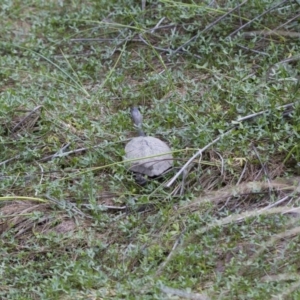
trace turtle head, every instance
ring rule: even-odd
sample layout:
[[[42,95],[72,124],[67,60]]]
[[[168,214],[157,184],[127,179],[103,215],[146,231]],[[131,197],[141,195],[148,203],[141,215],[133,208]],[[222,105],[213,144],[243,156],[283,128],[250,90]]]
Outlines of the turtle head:
[[[139,136],[145,136],[145,135],[142,129],[142,125],[143,119],[142,115],[137,107],[132,107],[130,110],[131,117],[134,124],[137,129]]]
[[[143,118],[138,108],[136,107],[132,107],[130,110],[132,120],[135,126],[140,127],[142,127]]]

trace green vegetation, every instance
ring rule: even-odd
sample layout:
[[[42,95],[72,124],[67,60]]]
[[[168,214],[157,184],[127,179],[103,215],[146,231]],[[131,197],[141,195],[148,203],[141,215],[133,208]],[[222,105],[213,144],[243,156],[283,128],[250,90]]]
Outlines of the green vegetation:
[[[1,22],[0,35],[0,136],[1,140],[0,181],[0,276],[0,299],[300,299],[299,257],[300,230],[299,215],[299,126],[300,122],[299,91],[300,44],[299,1],[182,1],[164,0],[134,1],[98,0],[84,1],[3,0],[0,5]],[[139,106],[144,115],[145,131],[166,141],[174,151],[176,166],[163,177],[151,181],[144,187],[138,186],[122,161],[125,143],[135,135],[129,115],[130,106]],[[206,146],[219,137],[218,141],[211,145],[189,165],[183,177],[179,176],[169,189],[165,185],[198,150]],[[252,114],[257,114],[244,122],[238,119]]]

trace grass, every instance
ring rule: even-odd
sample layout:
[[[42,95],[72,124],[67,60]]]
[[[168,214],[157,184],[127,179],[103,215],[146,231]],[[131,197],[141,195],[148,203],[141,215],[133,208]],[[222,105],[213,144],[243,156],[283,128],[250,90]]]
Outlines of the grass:
[[[0,221],[1,245],[0,250],[0,299],[299,299],[299,155],[299,23],[299,2],[293,1],[147,1],[143,10],[143,1],[79,1],[5,0],[0,6],[2,25],[0,31],[0,102],[1,174]],[[144,116],[145,131],[166,141],[174,151],[175,168],[162,178],[150,181],[145,187],[138,186],[122,161],[125,143],[135,135],[129,116],[130,106],[139,106]],[[205,147],[221,137],[192,162],[184,176],[184,182],[181,175],[168,190],[165,185],[198,150]],[[252,114],[258,114],[245,122],[238,119]],[[279,107],[290,103],[295,103],[286,110]]]

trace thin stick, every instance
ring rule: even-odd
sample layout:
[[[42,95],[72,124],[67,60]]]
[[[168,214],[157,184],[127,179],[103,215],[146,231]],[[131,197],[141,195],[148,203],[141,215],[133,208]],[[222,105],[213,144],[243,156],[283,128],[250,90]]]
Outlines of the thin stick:
[[[248,37],[253,37],[258,35],[273,36],[278,37],[285,36],[293,38],[298,38],[300,37],[300,33],[298,32],[292,32],[281,30],[257,30],[253,31],[244,32],[243,35],[243,36]],[[299,17],[299,14],[296,16]]]
[[[236,127],[232,128],[226,132],[220,135],[214,140],[203,148],[198,150],[187,162],[175,175],[169,182],[170,183],[166,184],[166,187],[170,187],[175,181],[183,172],[189,165],[192,161],[202,154],[208,148],[216,143],[226,135],[227,135]]]
[[[156,272],[156,276],[159,276],[164,268],[171,259],[173,257],[174,253],[174,252],[178,246],[181,241],[181,239],[183,235],[186,231],[186,229],[184,229],[179,235],[179,236],[176,240],[170,252],[165,261],[161,264]]]
[[[212,28],[215,25],[232,13],[239,8],[249,0],[245,0],[240,4],[220,17],[207,26],[201,31],[199,32],[189,40],[172,52],[170,56],[172,56],[179,52],[180,51],[185,47],[195,40],[201,35]]]
[[[152,27],[154,28],[149,32],[152,33],[153,33],[155,29],[159,28],[160,24],[165,20],[165,17],[161,18],[161,20],[154,26],[156,27]]]
[[[63,152],[59,151],[52,155],[50,155],[40,159],[40,160],[38,161],[43,162],[54,159],[55,158],[59,158],[67,156],[72,154],[76,154],[77,153],[86,151],[91,149],[95,149],[102,146],[103,145],[96,145],[96,146],[80,148],[66,152]],[[62,148],[63,150],[66,146]],[[69,144],[66,145],[69,146]]]
[[[62,200],[60,201],[48,195],[45,195],[45,197],[53,203],[54,203],[63,209],[67,210],[71,210],[72,212],[82,216],[82,217],[86,217],[91,219],[92,217],[88,215],[87,215],[80,210],[75,204],[66,200]]]
[[[67,144],[63,146],[60,150],[53,155],[52,159],[57,158],[55,157],[60,157],[71,144],[72,143],[67,143]]]
[[[265,110],[263,111],[249,115],[246,116],[241,118],[238,118],[236,122],[240,122],[251,119],[258,116],[268,112],[271,110]],[[291,107],[295,105],[295,103],[289,103],[291,104],[287,104],[282,106],[277,107],[277,109],[286,109]]]
[[[257,16],[237,29],[231,33],[228,37],[231,37],[236,34],[241,30],[249,25],[256,20],[260,18],[271,11],[275,9],[286,2],[288,1],[286,0],[285,0],[281,2],[276,5],[265,11],[261,14]]]
[[[279,200],[274,203],[270,204],[262,209],[260,210],[262,211],[267,210],[276,206],[284,202],[292,196],[290,195],[288,195]]]
[[[16,125],[14,127],[12,130],[12,132],[14,132],[21,127],[24,122],[32,115],[38,110],[42,108],[44,106],[40,105],[36,107],[28,114]]]
[[[203,148],[198,150],[186,163],[173,177],[165,186],[170,187],[175,181],[193,161],[195,159],[210,147],[216,143],[225,136],[232,132],[240,122],[255,118],[256,117],[261,115],[270,111],[271,110],[266,110],[256,113],[237,119],[237,121],[233,121],[232,123],[234,124],[233,127],[224,133],[220,135],[214,140]],[[281,106],[277,107],[277,109],[286,109],[291,107],[295,105],[295,103],[291,103]]]
[[[18,155],[16,156],[11,158],[4,161],[0,162],[0,166],[1,166],[7,163],[16,159],[20,158],[20,155]]]
[[[242,172],[236,184],[238,186],[240,183],[242,179],[244,174],[245,174],[247,167],[248,162],[246,161]]]
[[[126,206],[119,206],[121,207],[115,206],[101,205],[97,205],[97,208],[103,210],[126,210],[129,208]],[[91,204],[83,204],[80,206],[87,208],[87,209],[91,209],[93,208]]]

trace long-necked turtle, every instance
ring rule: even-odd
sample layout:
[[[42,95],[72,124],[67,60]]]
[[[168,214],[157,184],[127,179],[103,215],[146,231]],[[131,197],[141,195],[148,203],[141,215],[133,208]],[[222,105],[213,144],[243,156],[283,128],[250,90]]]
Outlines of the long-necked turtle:
[[[168,169],[172,167],[173,163],[173,157],[171,153],[171,150],[168,145],[164,142],[157,138],[145,135],[142,129],[142,115],[137,107],[133,107],[131,110],[131,117],[134,124],[138,132],[139,136],[132,139],[125,147],[125,161],[129,161],[128,164],[129,170],[137,174],[148,175],[146,176],[152,177],[160,175]],[[140,177],[138,177],[136,181],[140,181]]]

